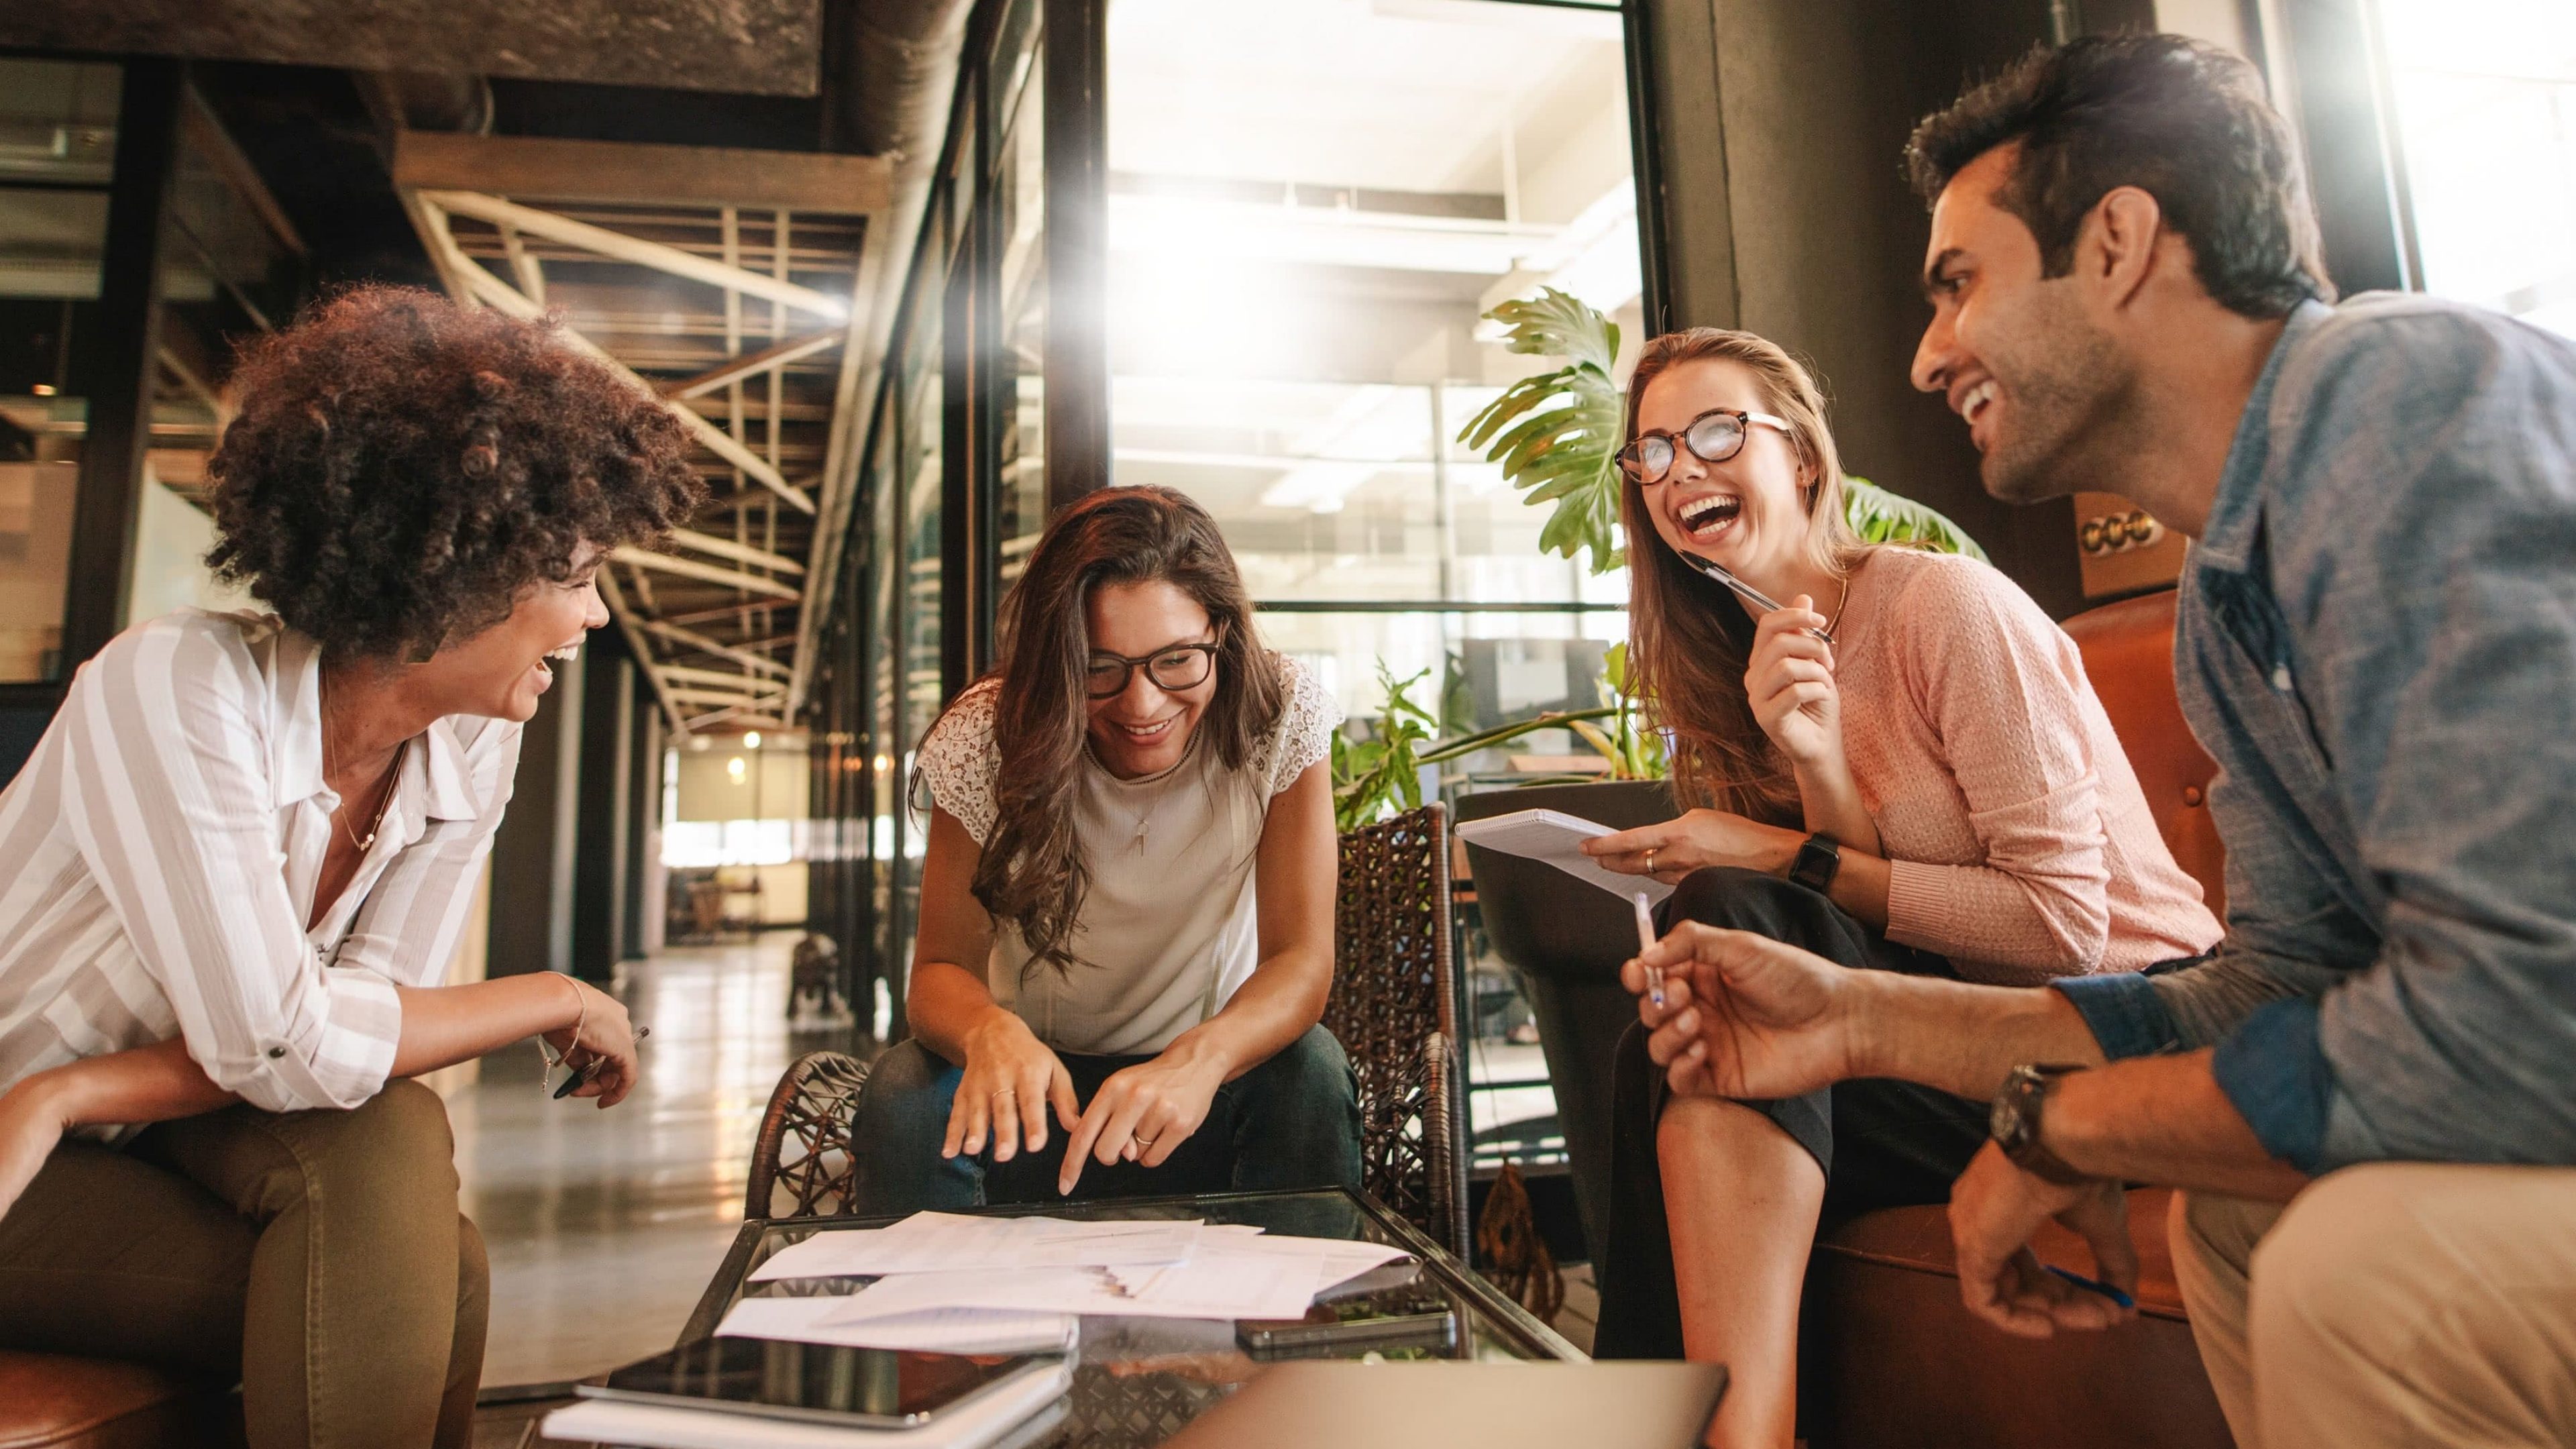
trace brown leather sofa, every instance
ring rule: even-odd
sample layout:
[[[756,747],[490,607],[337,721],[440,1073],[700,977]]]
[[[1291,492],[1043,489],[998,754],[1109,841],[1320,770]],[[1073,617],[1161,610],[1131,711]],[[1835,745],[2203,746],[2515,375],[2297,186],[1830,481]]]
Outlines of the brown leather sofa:
[[[0,1449],[162,1449],[171,1446],[238,1446],[242,1441],[239,1402],[230,1391],[187,1381],[144,1366],[114,1361],[0,1350]]]
[[[1829,1235],[1812,1264],[1802,1315],[1806,1432],[1813,1449],[1910,1449],[1955,1446],[2001,1449],[2229,1449],[2232,1440],[2200,1364],[2174,1278],[2165,1229],[2171,1193],[2146,1188],[2130,1193],[2132,1232],[2141,1259],[2140,1316],[2115,1330],[2041,1340],[2016,1339],[1971,1317],[1962,1305],[1944,1208],[1918,1207],[1867,1214]],[[2065,623],[2172,852],[2220,910],[2223,853],[2204,801],[2215,767],[2190,735],[2179,712],[2170,665],[2175,597],[2170,591],[2098,607]],[[2091,1253],[2075,1235],[2051,1223],[2034,1246],[2043,1260],[2087,1272]]]

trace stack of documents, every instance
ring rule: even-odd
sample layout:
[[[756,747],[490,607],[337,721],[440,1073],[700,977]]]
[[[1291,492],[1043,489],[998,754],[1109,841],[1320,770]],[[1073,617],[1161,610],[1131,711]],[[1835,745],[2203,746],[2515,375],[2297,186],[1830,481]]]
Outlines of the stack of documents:
[[[743,1299],[718,1327],[719,1334],[867,1347],[973,1352],[1055,1351],[1069,1345],[1081,1315],[1211,1319],[1302,1317],[1318,1293],[1405,1255],[1401,1249],[1375,1243],[1268,1235],[1255,1226],[1176,1222],[1077,1222],[1046,1217],[995,1218],[922,1212],[884,1229],[821,1232],[778,1253],[750,1275],[755,1282],[868,1275],[878,1280],[854,1294]]]

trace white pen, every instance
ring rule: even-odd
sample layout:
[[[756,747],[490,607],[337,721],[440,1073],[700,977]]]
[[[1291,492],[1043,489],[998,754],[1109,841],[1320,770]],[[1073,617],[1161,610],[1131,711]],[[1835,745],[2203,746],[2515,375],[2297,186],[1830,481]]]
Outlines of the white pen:
[[[1645,892],[1635,892],[1632,897],[1639,940],[1641,956],[1656,944],[1656,939],[1649,897]],[[1663,970],[1658,966],[1646,965],[1650,999],[1659,1008],[1663,1006],[1665,997]]]

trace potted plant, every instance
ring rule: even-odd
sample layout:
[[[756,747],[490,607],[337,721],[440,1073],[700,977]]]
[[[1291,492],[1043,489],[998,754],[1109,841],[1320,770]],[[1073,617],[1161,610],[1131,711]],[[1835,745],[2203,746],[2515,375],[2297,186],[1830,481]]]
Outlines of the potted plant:
[[[1516,974],[1532,1009],[1556,1095],[1588,1246],[1598,1263],[1607,1219],[1612,1066],[1616,1045],[1636,1009],[1615,974],[1634,946],[1628,903],[1541,863],[1469,847],[1487,940]],[[1616,531],[1623,479],[1614,462],[1625,424],[1622,394],[1613,377],[1620,330],[1606,316],[1569,294],[1548,288],[1535,298],[1505,302],[1486,315],[1505,327],[1504,346],[1515,353],[1561,359],[1562,366],[1517,381],[1467,423],[1459,437],[1494,461],[1528,504],[1553,506],[1540,546],[1569,559],[1588,552],[1592,572],[1604,574],[1625,562]],[[1609,762],[1608,779],[1578,783],[1555,781],[1461,795],[1454,804],[1460,821],[1531,808],[1551,808],[1621,829],[1653,823],[1680,813],[1665,783],[1661,741],[1639,726],[1639,700],[1628,690],[1623,645],[1606,659],[1603,708],[1541,715],[1445,742],[1435,740],[1433,717],[1404,698],[1405,687],[1380,670],[1390,692],[1386,720],[1371,739],[1336,753],[1337,804],[1345,828],[1421,802],[1421,769],[1551,726],[1571,728]],[[1846,477],[1845,506],[1854,531],[1870,543],[1903,542],[1984,558],[1978,544],[1940,513],[1859,479]]]

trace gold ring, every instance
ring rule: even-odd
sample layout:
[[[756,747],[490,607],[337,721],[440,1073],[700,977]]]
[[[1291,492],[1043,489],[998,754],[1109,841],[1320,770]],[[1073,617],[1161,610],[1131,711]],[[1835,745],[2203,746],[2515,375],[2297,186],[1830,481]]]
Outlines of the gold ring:
[[[1651,878],[1655,872],[1654,860],[1657,853],[1657,848],[1649,848],[1645,853],[1645,873]]]

